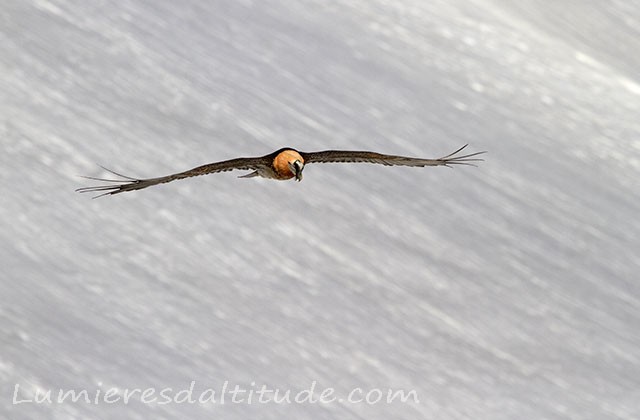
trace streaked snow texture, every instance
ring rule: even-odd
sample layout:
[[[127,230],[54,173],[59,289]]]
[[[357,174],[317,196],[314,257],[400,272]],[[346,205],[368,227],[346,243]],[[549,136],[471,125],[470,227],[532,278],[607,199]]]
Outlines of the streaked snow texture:
[[[148,1],[2,0],[0,14],[0,417],[10,419],[250,419],[640,419],[640,33],[640,5],[636,1],[450,0],[252,1],[160,0]],[[309,165],[303,183],[236,179],[237,173],[208,176],[98,200],[73,192],[87,183],[76,175],[105,176],[98,163],[138,177],[157,176],[236,156],[261,155],[286,145],[305,150],[348,148],[430,157],[446,154],[464,143],[489,152],[479,168],[389,168],[371,165]],[[225,379],[233,384],[305,389],[313,380],[342,394],[355,387],[416,389],[421,404],[175,405],[11,404],[15,383],[20,384],[23,398],[39,389],[186,387],[194,380],[201,386],[219,387]]]

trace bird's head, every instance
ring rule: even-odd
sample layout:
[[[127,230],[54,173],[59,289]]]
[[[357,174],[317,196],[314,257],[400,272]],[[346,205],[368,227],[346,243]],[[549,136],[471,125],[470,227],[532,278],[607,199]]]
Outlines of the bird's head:
[[[288,162],[289,168],[294,175],[297,181],[301,181],[303,177],[302,172],[304,168],[304,164],[301,160],[297,159]]]

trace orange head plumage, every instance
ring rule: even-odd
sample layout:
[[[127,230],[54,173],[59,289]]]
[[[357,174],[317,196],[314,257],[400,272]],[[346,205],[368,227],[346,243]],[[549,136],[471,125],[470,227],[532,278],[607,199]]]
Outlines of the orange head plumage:
[[[298,182],[302,179],[302,171],[304,167],[304,159],[298,152],[292,149],[286,149],[276,155],[273,161],[273,168],[281,179],[289,179],[295,177]]]

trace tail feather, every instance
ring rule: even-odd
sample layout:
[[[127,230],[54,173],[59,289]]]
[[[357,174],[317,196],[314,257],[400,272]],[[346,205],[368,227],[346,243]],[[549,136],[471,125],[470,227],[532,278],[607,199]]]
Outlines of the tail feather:
[[[254,177],[259,176],[259,175],[258,171],[256,171],[243,175],[237,177],[239,178],[250,178]]]

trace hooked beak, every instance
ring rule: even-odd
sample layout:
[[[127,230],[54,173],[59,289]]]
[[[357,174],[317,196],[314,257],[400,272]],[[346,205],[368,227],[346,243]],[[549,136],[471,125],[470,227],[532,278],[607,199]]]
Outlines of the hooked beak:
[[[303,176],[302,173],[304,166],[299,160],[295,160],[293,163],[289,163],[289,166],[292,172],[295,176],[295,178],[298,182],[302,180]]]

